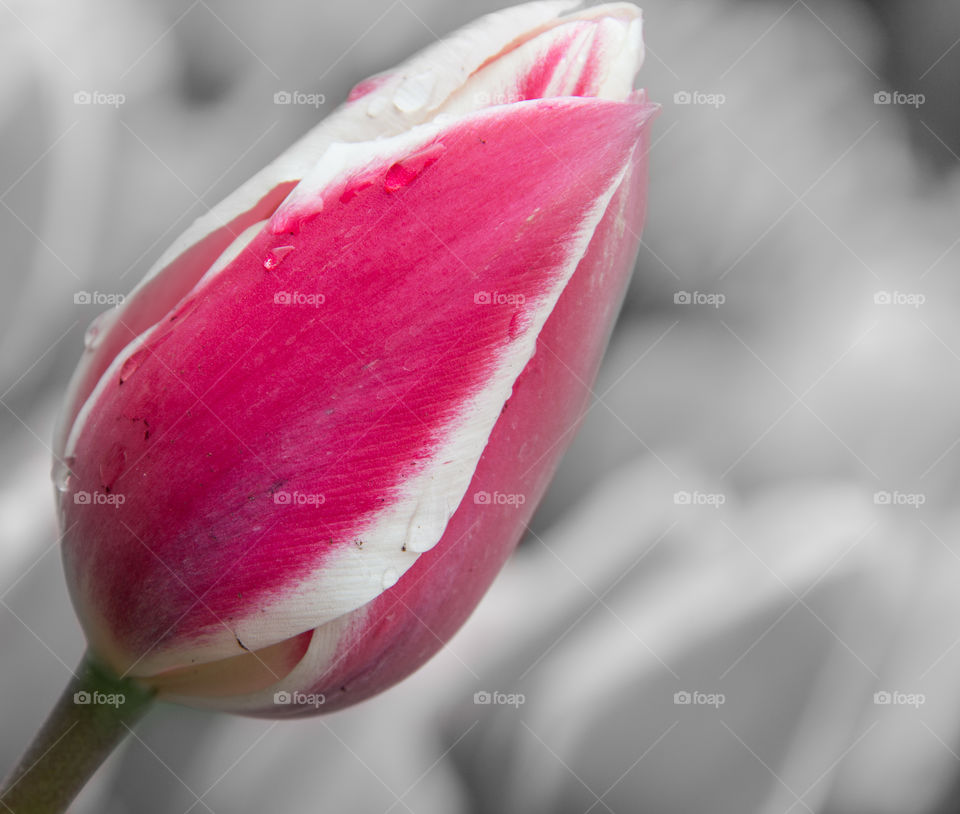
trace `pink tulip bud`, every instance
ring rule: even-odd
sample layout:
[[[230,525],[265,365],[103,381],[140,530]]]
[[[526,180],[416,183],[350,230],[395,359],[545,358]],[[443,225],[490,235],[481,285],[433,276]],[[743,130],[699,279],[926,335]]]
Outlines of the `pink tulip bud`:
[[[92,324],[57,436],[57,473],[65,570],[75,606],[93,652],[119,673],[139,678],[173,701],[251,714],[286,716],[341,708],[393,685],[427,660],[463,623],[514,548],[578,423],[633,266],[644,216],[648,124],[657,109],[631,87],[643,55],[639,9],[620,3],[571,12],[569,2],[534,2],[484,17],[389,72],[359,83],[341,108],[185,232],[123,303]]]

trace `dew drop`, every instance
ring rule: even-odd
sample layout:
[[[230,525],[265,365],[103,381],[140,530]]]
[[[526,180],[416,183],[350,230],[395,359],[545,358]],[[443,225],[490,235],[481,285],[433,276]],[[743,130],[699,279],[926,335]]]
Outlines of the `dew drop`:
[[[389,589],[399,581],[399,574],[397,570],[391,567],[385,570],[382,576],[381,584],[384,589]]]
[[[118,443],[114,443],[101,461],[99,467],[101,482],[105,489],[109,490],[123,471],[126,464],[126,451],[124,447]]]
[[[309,204],[313,208],[305,215],[302,209],[296,209],[292,207],[288,211],[279,210],[273,217],[270,225],[271,233],[275,235],[284,234],[295,235],[300,233],[304,221],[321,212],[323,208],[323,199],[318,197]]]
[[[119,383],[122,384],[128,380],[136,371],[140,366],[149,351],[145,347],[128,357],[121,367],[119,374]]]
[[[387,171],[384,181],[384,188],[389,192],[394,192],[409,185],[430,166],[438,160],[446,149],[444,145],[438,142],[393,164]]]
[[[295,247],[291,245],[283,245],[271,249],[263,263],[264,270],[272,270],[278,267],[287,255],[293,251]]]
[[[351,200],[360,192],[373,185],[373,181],[369,179],[364,179],[347,186],[344,190],[340,198],[340,202],[344,204],[348,203]]]
[[[433,546],[421,535],[410,535],[405,539],[403,550],[418,553],[422,553],[427,551]]]
[[[419,110],[426,106],[433,92],[437,77],[433,70],[427,70],[418,74],[405,78],[394,94],[393,103],[397,110],[404,113],[411,113]]]
[[[51,473],[51,477],[55,487],[59,493],[65,493],[71,490],[75,479],[72,471],[72,467],[75,463],[75,458],[68,457],[62,460],[59,459],[55,460]]]

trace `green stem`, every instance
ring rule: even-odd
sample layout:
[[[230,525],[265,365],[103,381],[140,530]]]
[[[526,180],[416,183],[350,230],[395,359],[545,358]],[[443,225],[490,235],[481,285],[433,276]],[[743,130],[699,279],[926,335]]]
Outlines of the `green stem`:
[[[62,814],[100,765],[123,739],[133,725],[147,710],[153,698],[153,692],[132,680],[119,678],[94,660],[88,652],[55,707],[14,770],[0,788],[0,814]]]

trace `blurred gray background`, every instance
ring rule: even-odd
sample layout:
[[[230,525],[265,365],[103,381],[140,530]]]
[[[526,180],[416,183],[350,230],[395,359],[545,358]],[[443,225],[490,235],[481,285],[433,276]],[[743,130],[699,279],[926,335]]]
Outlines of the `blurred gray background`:
[[[960,172],[960,6],[950,0],[651,0],[644,4],[649,51],[641,82],[663,106],[652,146],[649,216],[635,278],[583,427],[523,545],[467,626],[428,666],[400,686],[358,708],[298,723],[256,721],[159,706],[77,799],[76,812],[551,812],[892,814],[960,811],[960,523],[953,496],[960,463]],[[0,775],[12,764],[57,697],[85,647],[63,585],[49,474],[52,424],[87,325],[103,307],[74,304],[77,292],[126,293],[180,231],[329,112],[355,83],[503,2],[359,0],[344,5],[239,0],[0,0],[0,237],[3,247],[0,385]],[[324,106],[276,106],[279,90],[324,94]],[[523,704],[475,704],[475,692],[522,694]],[[82,92],[124,95],[113,104],[76,104]]]

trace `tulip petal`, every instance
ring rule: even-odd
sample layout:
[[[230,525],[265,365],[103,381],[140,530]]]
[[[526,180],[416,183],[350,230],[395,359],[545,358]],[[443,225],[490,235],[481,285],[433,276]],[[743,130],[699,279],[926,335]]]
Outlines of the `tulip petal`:
[[[144,334],[108,367],[73,428],[66,452],[76,457],[76,488],[94,494],[123,496],[123,502],[63,503],[67,529],[64,552],[78,610],[94,629],[105,617],[115,640],[100,649],[139,676],[272,645],[348,613],[382,593],[442,537],[515,382],[534,352],[537,336],[582,257],[630,161],[650,106],[571,98],[524,102],[409,131],[400,137],[330,150],[240,254],[196,288],[189,310]]]

